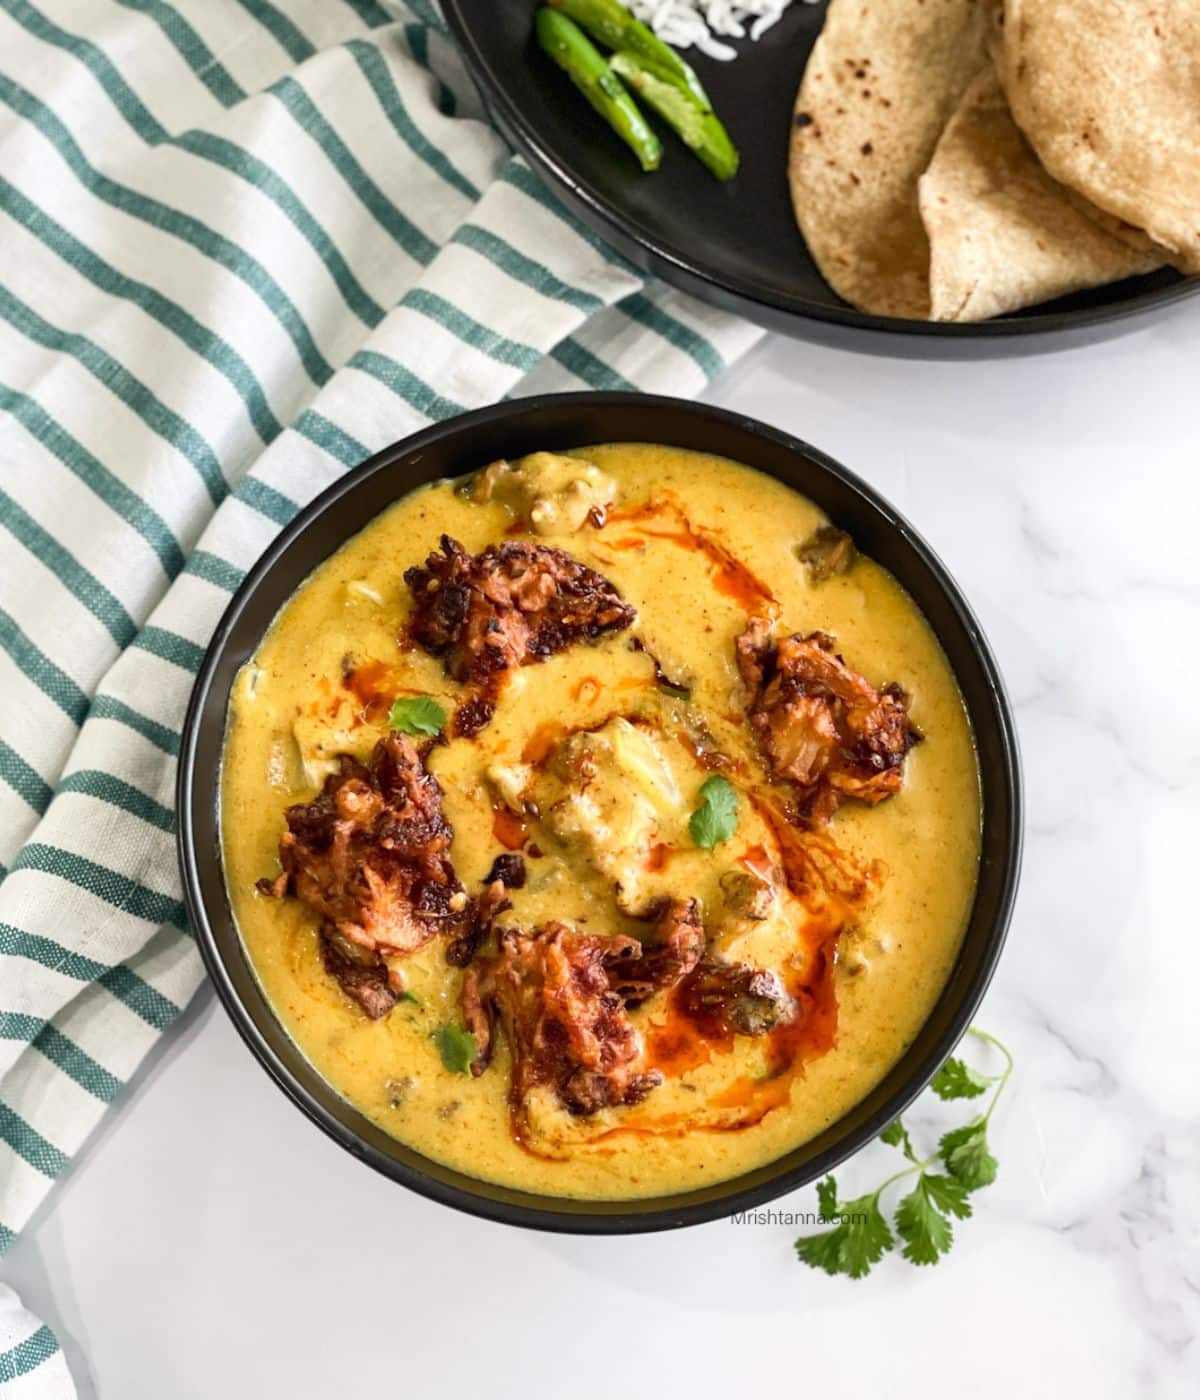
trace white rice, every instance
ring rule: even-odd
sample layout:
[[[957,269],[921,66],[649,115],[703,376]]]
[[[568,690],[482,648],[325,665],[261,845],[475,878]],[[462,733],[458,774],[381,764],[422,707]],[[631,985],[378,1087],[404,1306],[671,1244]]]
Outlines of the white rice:
[[[648,24],[665,42],[682,49],[693,45],[708,56],[722,60],[732,60],[739,51],[730,44],[720,42],[716,36],[757,40],[778,21],[793,0],[628,0],[629,7],[637,18]],[[801,0],[801,3],[817,4],[817,0]]]

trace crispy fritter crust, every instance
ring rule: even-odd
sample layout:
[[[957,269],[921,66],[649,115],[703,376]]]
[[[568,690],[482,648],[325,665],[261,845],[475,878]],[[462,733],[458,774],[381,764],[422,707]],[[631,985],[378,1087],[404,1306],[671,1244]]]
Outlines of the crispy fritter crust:
[[[826,820],[846,799],[874,805],[895,794],[902,786],[904,757],[920,736],[909,721],[906,696],[894,685],[877,692],[863,677],[852,671],[835,651],[835,638],[820,632],[774,639],[767,619],[755,618],[735,641],[738,669],[749,694],[748,715],[773,778],[794,786],[802,814]]]
[[[293,894],[321,916],[324,963],[346,993],[375,1019],[392,1007],[404,985],[390,963],[422,946],[439,933],[462,936],[476,913],[456,876],[448,854],[452,835],[442,811],[441,792],[411,740],[395,732],[382,738],[365,764],[345,754],[315,800],[288,808],[280,849],[281,875],[259,883],[260,891],[278,897]]]
[[[426,651],[443,658],[448,676],[477,687],[477,693],[458,713],[455,730],[464,737],[478,732],[490,719],[499,682],[511,669],[542,661],[580,641],[590,641],[632,625],[637,615],[607,579],[564,551],[517,540],[490,546],[474,557],[449,536],[442,536],[441,550],[429,555],[424,565],[407,569],[404,577],[416,604],[408,629],[412,639]]]

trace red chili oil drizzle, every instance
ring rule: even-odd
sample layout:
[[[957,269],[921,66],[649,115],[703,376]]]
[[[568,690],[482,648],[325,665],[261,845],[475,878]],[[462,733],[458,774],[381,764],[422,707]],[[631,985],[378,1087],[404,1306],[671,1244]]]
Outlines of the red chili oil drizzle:
[[[739,858],[739,863],[747,870],[765,882],[769,881],[774,867],[767,850],[759,843],[745,850]]]
[[[398,684],[396,670],[381,660],[367,660],[345,671],[343,675],[343,685],[355,698],[359,705],[358,719],[362,722],[374,722],[383,719],[389,711],[393,702],[402,689]]]
[[[567,735],[570,731],[566,725],[559,721],[545,721],[537,726],[530,735],[523,747],[521,757],[523,762],[536,766],[544,764],[557,746]]]
[[[596,675],[588,675],[580,679],[573,687],[571,693],[572,697],[575,701],[590,705],[598,698],[602,691],[602,683]]]
[[[760,792],[749,791],[749,799],[774,835],[789,890],[815,914],[822,914],[840,927],[851,921],[872,888],[885,875],[885,866],[877,861],[865,866],[850,853],[839,847],[821,826],[807,821],[797,824],[780,805]]]
[[[492,832],[496,840],[509,851],[522,850],[528,841],[529,833],[528,824],[526,818],[513,812],[503,804],[497,803],[493,805],[493,815]]]
[[[667,1077],[677,1077],[699,1066],[710,1062],[715,1051],[728,1052],[733,1048],[734,1038],[730,1033],[709,1035],[682,1007],[673,992],[668,995],[666,1019],[660,1023],[652,1023],[644,1033],[645,1059],[648,1067],[659,1070]]]
[[[651,872],[657,873],[664,870],[674,855],[678,853],[676,848],[666,843],[658,842],[651,847],[646,860],[646,869]]]
[[[716,536],[692,524],[678,502],[668,496],[638,506],[609,512],[608,523],[630,522],[638,525],[638,534],[625,539],[605,541],[610,548],[623,550],[645,547],[645,537],[662,539],[704,555],[714,565],[713,584],[718,591],[732,598],[748,612],[774,611],[775,599],[771,589]],[[676,530],[649,529],[644,523],[664,514],[674,515],[678,525]]]

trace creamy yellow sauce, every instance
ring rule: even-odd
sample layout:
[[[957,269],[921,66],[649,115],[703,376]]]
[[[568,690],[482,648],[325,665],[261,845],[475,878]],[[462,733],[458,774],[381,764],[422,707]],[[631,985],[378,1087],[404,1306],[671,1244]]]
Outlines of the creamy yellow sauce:
[[[908,755],[903,791],[873,809],[849,802],[834,815],[826,835],[869,880],[837,945],[837,1045],[785,1079],[757,1123],[728,1132],[766,1078],[763,1041],[747,1036],[668,1077],[642,1104],[574,1119],[547,1103],[537,1106],[538,1152],[525,1150],[510,1132],[508,1055],[502,1039],[492,1066],[477,1080],[445,1070],[431,1036],[437,1025],[457,1020],[461,972],[448,966],[438,938],[403,962],[412,995],[380,1021],[369,1021],[323,969],[314,914],[295,899],[258,894],[255,881],[276,874],[284,807],[313,797],[333,754],[367,755],[386,727],[385,705],[369,706],[342,682],[348,665],[383,694],[429,693],[451,714],[465,694],[435,659],[397,642],[411,604],[401,576],[450,534],[474,553],[514,528],[513,510],[496,500],[479,504],[449,482],[421,488],[399,501],[335,554],[294,594],[234,686],[222,776],[223,847],[229,896],[249,955],[281,1023],[322,1075],[358,1109],[411,1147],[477,1177],[540,1193],[589,1198],[628,1198],[685,1190],[739,1175],[810,1139],[859,1102],[896,1062],[931,1011],[957,955],[975,889],[980,829],[978,772],[970,727],[948,662],[919,610],[888,572],[861,556],[850,572],[816,585],[795,550],[825,519],[812,503],[767,476],[727,460],[655,446],[618,444],[577,451],[616,483],[616,506],[604,527],[542,516],[538,541],[565,549],[609,578],[639,613],[635,628],[521,669],[503,691],[492,723],[475,738],[433,748],[428,767],[442,786],[457,875],[473,893],[502,847],[493,831],[506,769],[562,731],[592,729],[624,762],[608,788],[607,806],[530,834],[541,851],[501,924],[528,928],[558,918],[596,932],[648,932],[632,915],[657,894],[697,895],[720,954],[771,968],[812,956],[805,939],[821,912],[781,891],[766,918],[747,925],[723,906],[720,880],[757,846],[778,854],[773,829],[743,795],[735,836],[709,853],[690,844],[686,824],[706,775],[686,740],[699,712],[716,743],[744,766],[740,785],[763,781],[734,660],[734,639],[746,626],[747,602],[721,583],[721,548],[768,585],[782,630],[831,632],[848,664],[875,685],[899,682],[925,740]],[[616,895],[634,788],[653,810],[654,840],[670,858],[637,864]],[[661,999],[652,999],[630,1016],[649,1044],[664,1029]],[[691,688],[690,701],[662,693],[647,652]],[[657,738],[649,756],[640,747],[613,717],[643,717]],[[689,547],[682,523],[718,551]],[[661,509],[641,519],[636,509],[649,501]]]

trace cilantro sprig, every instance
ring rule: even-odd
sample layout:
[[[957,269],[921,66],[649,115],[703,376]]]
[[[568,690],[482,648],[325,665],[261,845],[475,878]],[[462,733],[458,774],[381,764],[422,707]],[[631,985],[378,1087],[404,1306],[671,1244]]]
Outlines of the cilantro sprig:
[[[736,791],[727,778],[716,773],[705,780],[699,791],[700,803],[689,819],[689,832],[695,845],[710,850],[731,837],[738,824],[738,800]]]
[[[930,1156],[919,1156],[902,1121],[898,1117],[879,1135],[883,1142],[900,1150],[908,1164],[881,1183],[873,1192],[845,1202],[839,1200],[835,1179],[830,1175],[816,1186],[822,1220],[838,1220],[834,1228],[796,1239],[795,1248],[799,1261],[832,1274],[861,1278],[899,1243],[903,1257],[916,1265],[934,1264],[953,1246],[954,1222],[972,1216],[971,1193],[993,1183],[999,1166],[988,1145],[987,1131],[991,1116],[1013,1070],[1013,1059],[1007,1048],[991,1034],[972,1026],[969,1033],[1001,1053],[1006,1066],[996,1075],[985,1075],[957,1057],[948,1058],[930,1085],[936,1095],[946,1101],[974,1099],[992,1090],[987,1109],[964,1125],[945,1132]],[[890,1225],[880,1200],[895,1183],[914,1179],[911,1189],[895,1202]]]
[[[442,732],[446,723],[446,713],[443,707],[430,697],[425,695],[398,698],[391,707],[389,714],[389,722],[392,728],[412,736],[435,736]]]

